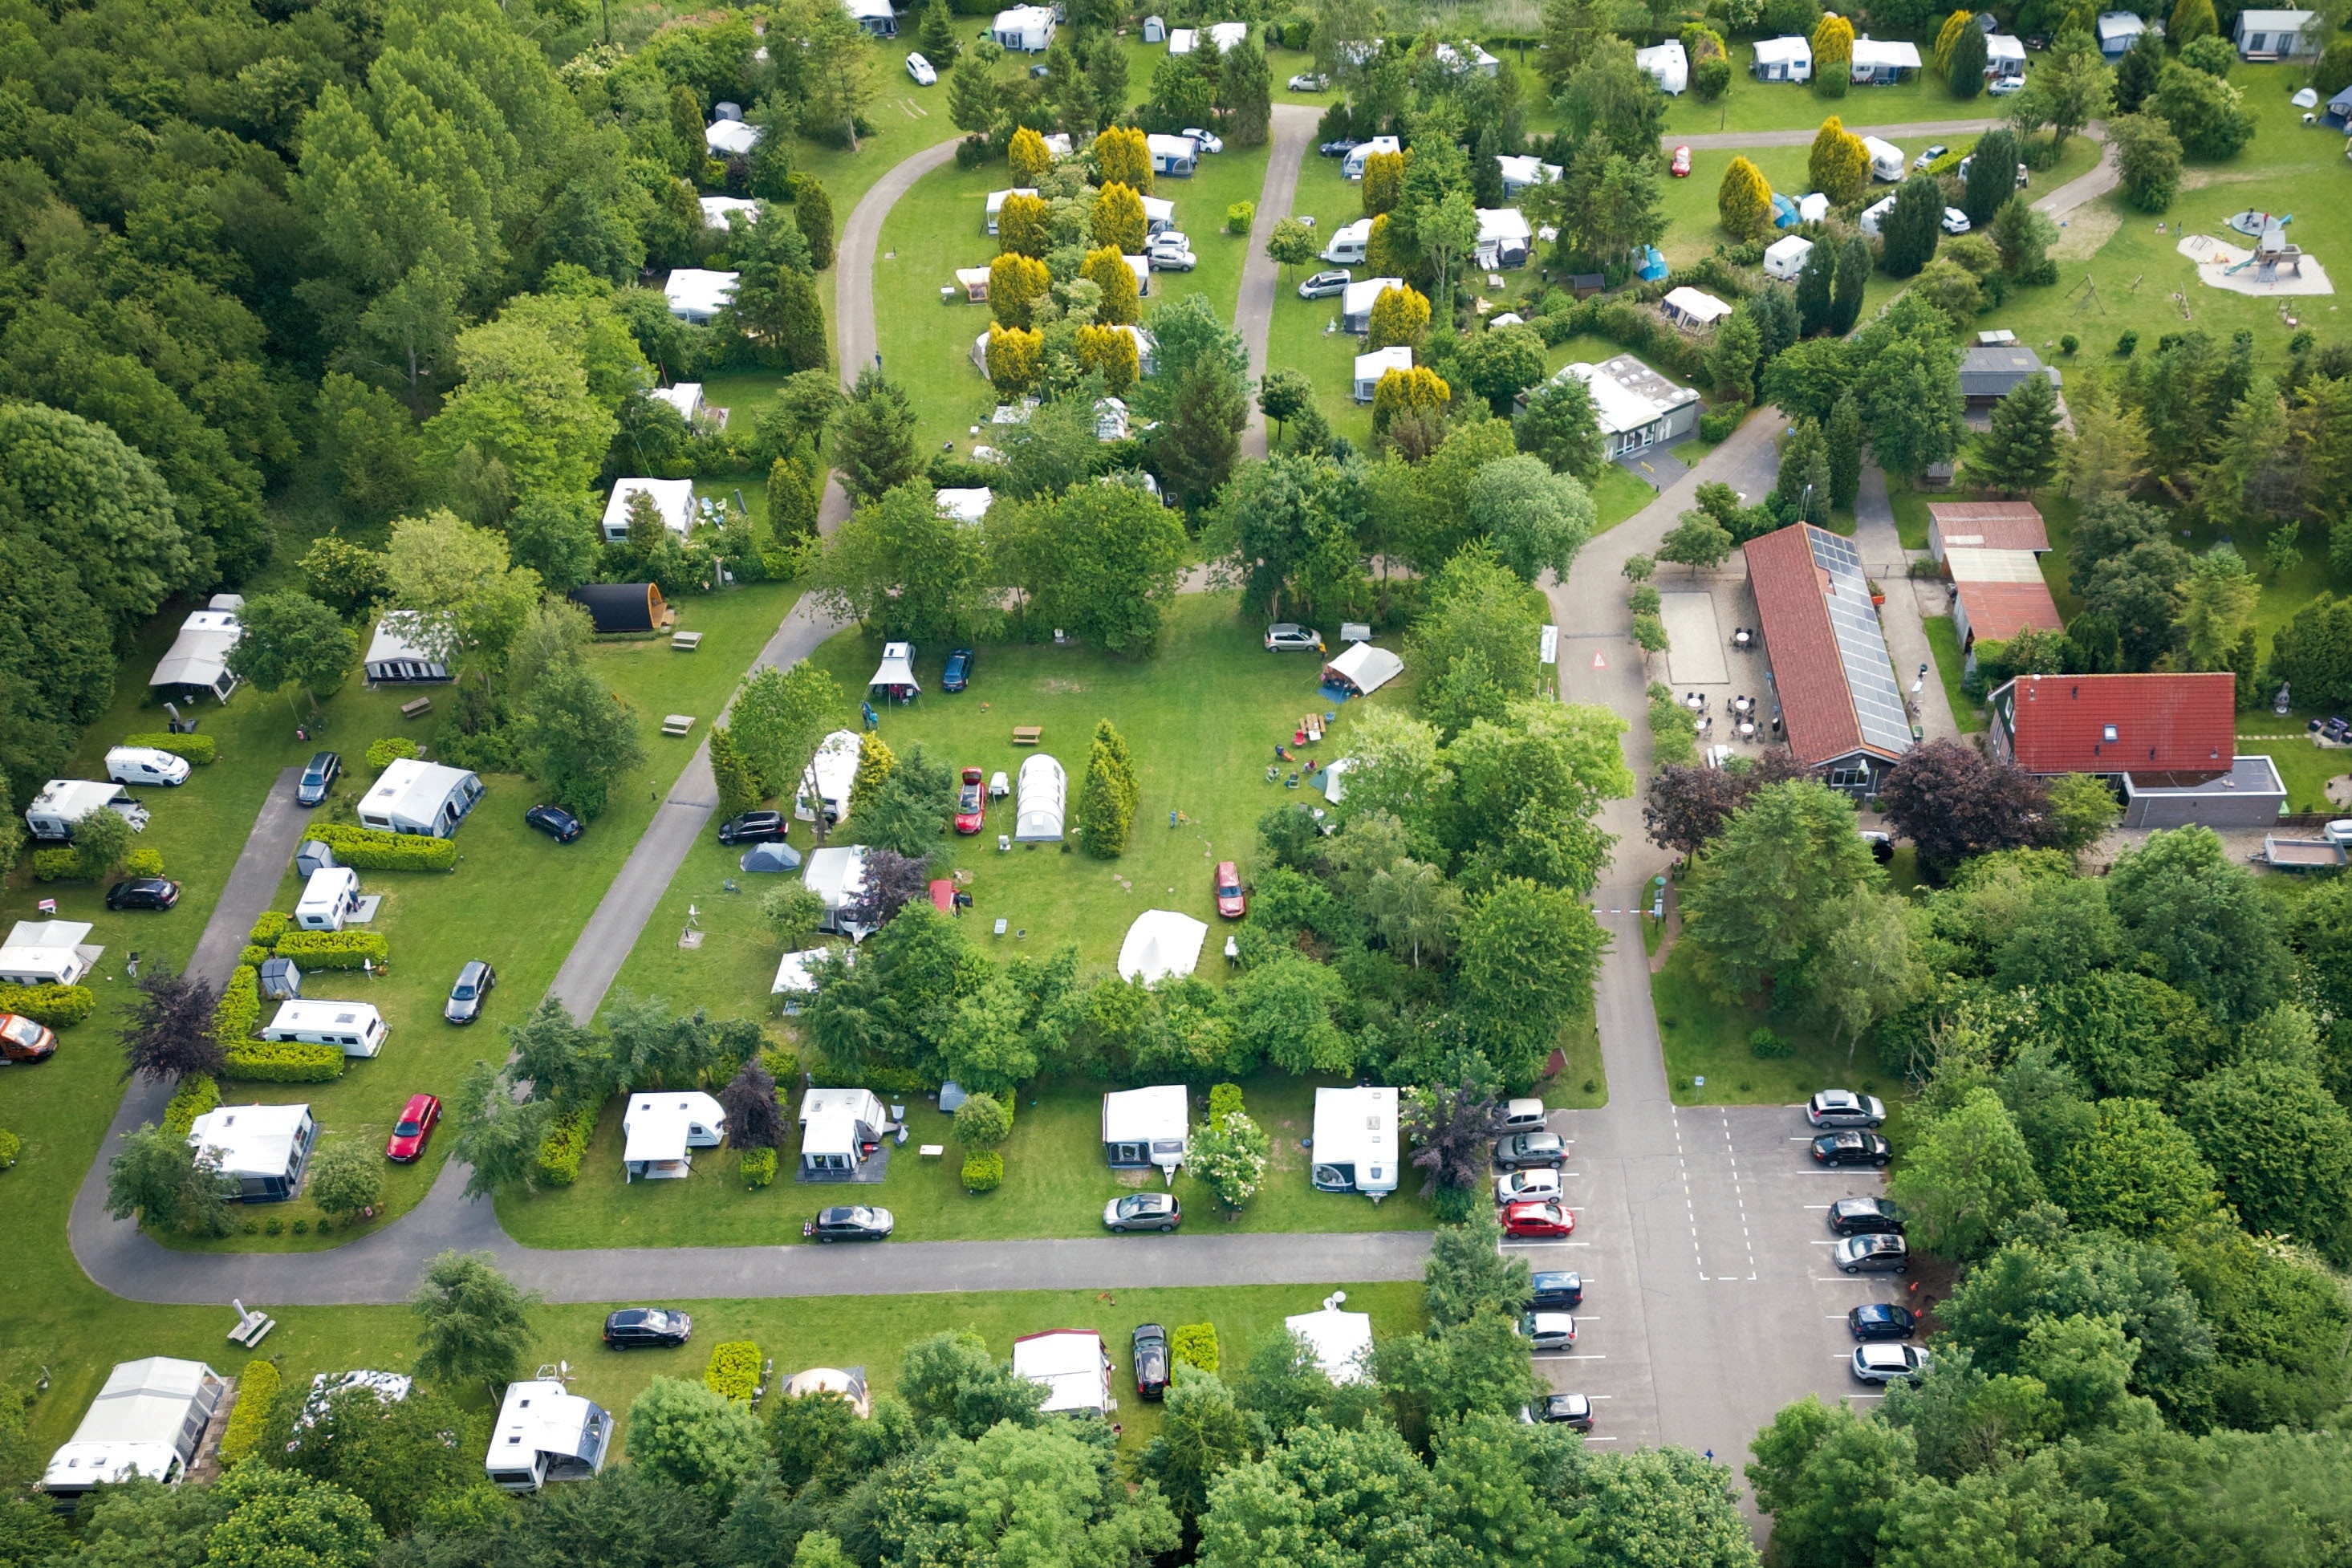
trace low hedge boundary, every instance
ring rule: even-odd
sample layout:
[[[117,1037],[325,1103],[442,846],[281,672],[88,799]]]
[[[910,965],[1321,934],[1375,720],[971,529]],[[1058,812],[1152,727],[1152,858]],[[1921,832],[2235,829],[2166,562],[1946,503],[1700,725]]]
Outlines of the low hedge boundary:
[[[556,1115],[551,1121],[543,1136],[537,1158],[535,1178],[541,1186],[567,1187],[576,1183],[603,1107],[601,1101]]]
[[[218,759],[217,737],[207,734],[151,733],[126,734],[119,743],[123,746],[159,750],[182,758],[194,766],[209,766]]]
[[[371,963],[380,965],[389,961],[389,940],[380,932],[349,930],[341,931],[290,931],[277,942],[275,954],[292,960],[302,970],[357,970]]]
[[[217,1454],[225,1468],[248,1456],[261,1442],[281,1384],[281,1375],[272,1361],[257,1360],[248,1363],[238,1378],[236,1401],[226,1422]]]
[[[260,1008],[257,966],[240,963],[232,973],[215,1005],[213,1026],[214,1037],[224,1047],[232,1049],[249,1039],[257,1026]]]
[[[343,1074],[347,1059],[340,1047],[311,1043],[246,1040],[227,1048],[223,1076],[233,1080],[279,1083],[313,1083],[331,1081]]]
[[[364,870],[451,870],[457,863],[457,847],[453,839],[384,832],[340,823],[315,824],[308,837],[330,846],[339,864]]]
[[[194,1119],[221,1105],[222,1099],[217,1083],[211,1075],[192,1074],[182,1079],[164,1113],[164,1129],[175,1137],[185,1138],[190,1133]]]
[[[96,1009],[95,991],[86,985],[47,984],[30,986],[0,983],[0,1011],[18,1014],[54,1030],[68,1027],[86,1021]]]

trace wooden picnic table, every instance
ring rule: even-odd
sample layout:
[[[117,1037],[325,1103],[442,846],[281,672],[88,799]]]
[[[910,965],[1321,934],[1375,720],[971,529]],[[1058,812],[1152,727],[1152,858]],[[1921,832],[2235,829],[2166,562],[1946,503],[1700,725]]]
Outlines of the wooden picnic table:
[[[1012,744],[1019,746],[1041,744],[1042,739],[1042,725],[1015,726],[1013,731]]]

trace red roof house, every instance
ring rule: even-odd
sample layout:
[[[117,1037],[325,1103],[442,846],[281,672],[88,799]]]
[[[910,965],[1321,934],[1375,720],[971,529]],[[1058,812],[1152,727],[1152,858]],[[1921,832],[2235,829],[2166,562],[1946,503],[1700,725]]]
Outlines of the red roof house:
[[[1743,550],[1788,744],[1798,762],[1824,771],[1831,784],[1850,789],[1867,789],[1913,742],[1909,715],[1895,679],[1861,561],[1851,540],[1800,523],[1748,542]]]
[[[2036,774],[2155,773],[2215,774],[2230,771],[2234,751],[2235,682],[2232,674],[2220,673],[2021,676],[1991,695],[1993,752]]]

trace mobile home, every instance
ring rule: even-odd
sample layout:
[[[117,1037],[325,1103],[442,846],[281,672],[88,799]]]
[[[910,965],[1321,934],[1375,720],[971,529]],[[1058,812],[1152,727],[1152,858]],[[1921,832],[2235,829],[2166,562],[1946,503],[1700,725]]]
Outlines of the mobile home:
[[[0,949],[0,983],[20,985],[78,984],[93,966],[104,950],[87,942],[94,928],[89,922],[48,920],[35,921],[19,921],[14,924]]]
[[[1032,5],[1014,7],[996,13],[991,30],[991,37],[999,47],[1009,52],[1035,54],[1045,52],[1052,46],[1056,26],[1055,10],[1047,6]]]
[[[260,1034],[268,1041],[335,1045],[349,1058],[373,1058],[379,1054],[389,1032],[377,1007],[362,1003],[320,999],[285,1001]]]

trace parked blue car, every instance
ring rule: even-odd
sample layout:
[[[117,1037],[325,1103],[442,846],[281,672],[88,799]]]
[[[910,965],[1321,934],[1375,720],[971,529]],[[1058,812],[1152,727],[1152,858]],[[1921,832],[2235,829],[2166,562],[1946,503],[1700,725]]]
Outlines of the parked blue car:
[[[941,691],[950,693],[961,691],[967,688],[974,661],[974,651],[968,647],[952,650],[946,660],[941,684]]]

